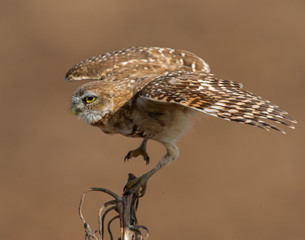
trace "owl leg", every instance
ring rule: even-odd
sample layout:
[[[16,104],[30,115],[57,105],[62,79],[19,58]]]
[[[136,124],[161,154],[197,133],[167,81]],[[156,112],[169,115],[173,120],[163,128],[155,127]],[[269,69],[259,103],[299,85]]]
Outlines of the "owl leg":
[[[130,158],[140,156],[138,155],[142,155],[146,163],[147,166],[149,163],[149,157],[146,151],[146,147],[147,141],[149,139],[143,139],[142,143],[141,144],[137,149],[129,151],[127,155],[125,156],[124,160],[125,162],[129,160]]]
[[[179,155],[179,151],[178,147],[174,144],[170,143],[163,143],[167,151],[166,155],[164,155],[155,167],[149,171],[138,178],[135,179],[129,182],[125,187],[125,193],[123,194],[128,194],[133,193],[139,190],[140,188],[140,196],[142,196],[145,194],[147,186],[147,182],[149,178],[157,172],[163,167],[171,162],[171,161],[176,159]]]

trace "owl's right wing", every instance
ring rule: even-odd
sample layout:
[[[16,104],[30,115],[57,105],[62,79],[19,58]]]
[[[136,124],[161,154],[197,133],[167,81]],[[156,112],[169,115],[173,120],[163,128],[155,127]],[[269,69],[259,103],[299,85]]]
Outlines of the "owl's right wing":
[[[66,81],[91,80],[100,80],[115,81],[123,79],[127,81],[137,80],[148,75],[158,75],[181,70],[184,71],[194,72],[199,71],[209,73],[210,70],[208,65],[204,60],[193,54],[186,51],[167,48],[149,47],[130,47],[101,55],[84,60],[73,67],[68,71],[65,77]]]
[[[242,89],[242,85],[233,81],[218,79],[206,73],[194,72],[176,72],[161,76],[151,81],[139,92],[139,96],[154,101],[178,104],[210,115],[228,120],[235,121],[259,127],[267,130],[274,129],[284,133],[284,131],[268,122],[269,120],[294,128],[292,124],[297,122],[289,117],[286,112],[282,110],[277,106],[262,98]]]

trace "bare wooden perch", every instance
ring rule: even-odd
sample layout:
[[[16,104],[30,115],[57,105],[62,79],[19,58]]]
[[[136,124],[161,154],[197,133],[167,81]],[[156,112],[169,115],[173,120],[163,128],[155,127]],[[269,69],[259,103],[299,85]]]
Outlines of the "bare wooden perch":
[[[144,239],[148,239],[149,232],[147,228],[143,225],[139,225],[137,220],[136,213],[138,207],[139,201],[139,191],[131,194],[123,194],[121,197],[109,190],[104,188],[94,187],[83,193],[80,201],[79,208],[79,215],[84,225],[85,233],[85,240],[105,240],[105,219],[108,213],[115,211],[117,214],[109,220],[107,226],[107,230],[109,234],[111,240],[113,240],[113,235],[111,229],[111,225],[114,220],[119,219],[120,221],[120,236],[119,240],[142,240],[143,238],[142,230],[146,230],[146,236]],[[111,196],[114,199],[104,203],[98,212],[98,230],[92,231],[89,225],[86,221],[83,215],[82,211],[82,207],[86,193],[96,191],[105,193]],[[132,180],[136,178],[133,174],[129,174],[127,183]]]

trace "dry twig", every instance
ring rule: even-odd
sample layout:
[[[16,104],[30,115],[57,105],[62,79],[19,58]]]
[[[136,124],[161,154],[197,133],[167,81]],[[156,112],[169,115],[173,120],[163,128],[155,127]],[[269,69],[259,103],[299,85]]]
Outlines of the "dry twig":
[[[113,240],[113,234],[111,230],[111,225],[114,220],[120,219],[120,240],[142,240],[143,238],[142,230],[146,230],[146,235],[145,239],[147,239],[149,234],[147,227],[138,224],[136,213],[138,207],[139,201],[139,191],[131,194],[123,194],[121,197],[109,190],[104,188],[94,187],[83,193],[80,201],[79,208],[79,215],[83,223],[85,231],[85,240],[105,240],[105,219],[107,215],[111,212],[116,212],[117,214],[108,221],[107,228],[110,239]],[[105,193],[111,196],[114,199],[104,203],[101,207],[98,212],[98,230],[93,232],[83,216],[82,209],[83,204],[86,194],[93,191],[96,191]],[[129,174],[127,183],[135,178],[134,174]]]

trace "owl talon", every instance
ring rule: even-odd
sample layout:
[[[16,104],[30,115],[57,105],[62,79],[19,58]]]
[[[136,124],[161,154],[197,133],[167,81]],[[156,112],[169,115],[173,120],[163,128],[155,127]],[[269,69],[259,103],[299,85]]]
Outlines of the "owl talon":
[[[142,155],[144,160],[145,160],[146,164],[147,165],[148,165],[150,160],[148,154],[145,152],[141,152],[137,149],[135,150],[129,151],[125,157],[124,160],[125,162],[134,157],[136,157],[140,155]]]
[[[125,157],[124,158],[124,162],[126,162],[132,157],[131,154],[132,156],[132,151],[129,151]]]
[[[130,181],[125,185],[124,190],[124,195],[126,195],[134,193],[138,191],[139,191],[140,195],[138,196],[140,197],[144,196],[147,188],[147,185],[148,177],[145,176],[147,175],[143,175],[143,176],[134,179]]]
[[[146,151],[146,144],[147,140],[144,139],[142,143],[137,149],[129,151],[125,157],[124,160],[125,162],[134,157],[139,157],[137,156],[142,155],[146,163],[146,165],[148,165],[150,160],[149,157],[149,156]]]

